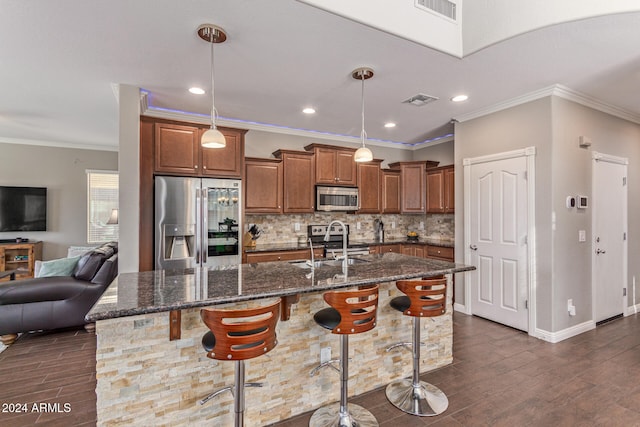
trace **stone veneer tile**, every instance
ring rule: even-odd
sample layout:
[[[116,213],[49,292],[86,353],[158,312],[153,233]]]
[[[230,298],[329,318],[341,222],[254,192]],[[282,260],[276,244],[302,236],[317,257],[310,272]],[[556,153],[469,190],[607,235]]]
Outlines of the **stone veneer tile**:
[[[207,330],[200,320],[199,309],[191,309],[182,311],[182,340],[168,341],[168,313],[162,313],[107,320],[97,322],[97,413],[99,426],[126,425],[163,425],[180,426],[203,425],[233,425],[233,401],[230,393],[225,393],[201,406],[197,402],[212,391],[233,383],[234,363],[208,359],[200,344],[201,337]],[[326,306],[320,294],[305,294],[295,306],[290,320],[278,323],[278,346],[267,355],[246,361],[246,381],[265,381],[265,387],[246,389],[246,424],[254,426],[266,425],[313,409],[339,399],[339,381],[333,370],[324,370],[310,379],[308,372],[319,363],[320,347],[331,347],[333,357],[339,356],[339,337],[316,325],[311,316]],[[386,347],[398,341],[411,341],[411,318],[403,316],[388,306],[389,299],[400,294],[391,283],[381,286],[377,327],[369,332],[350,336],[350,369],[349,396],[360,394],[411,374],[411,352],[402,348],[386,353]],[[435,348],[422,351],[421,367],[426,371],[452,363],[452,337],[451,306],[449,298],[446,315],[422,321],[423,339]]]

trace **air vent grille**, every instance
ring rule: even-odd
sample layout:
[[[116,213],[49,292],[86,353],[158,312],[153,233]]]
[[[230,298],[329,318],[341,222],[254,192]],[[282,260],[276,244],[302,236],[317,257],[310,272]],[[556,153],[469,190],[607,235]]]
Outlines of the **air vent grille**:
[[[456,4],[448,0],[415,0],[415,6],[418,8],[434,12],[445,17],[450,19],[456,21]]]
[[[403,103],[407,103],[418,107],[426,105],[430,103],[438,100],[439,98],[432,96],[420,93],[411,97],[406,100],[403,101]]]

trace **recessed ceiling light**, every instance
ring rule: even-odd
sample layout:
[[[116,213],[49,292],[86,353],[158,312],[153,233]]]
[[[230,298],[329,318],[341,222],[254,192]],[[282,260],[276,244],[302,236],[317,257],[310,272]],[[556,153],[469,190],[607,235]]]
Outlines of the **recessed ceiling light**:
[[[189,89],[189,92],[193,94],[200,95],[204,94],[206,92],[201,88],[197,87],[193,87]]]
[[[308,114],[313,114],[317,111],[314,108],[308,107],[302,110],[303,113]]]
[[[384,125],[385,128],[392,128],[396,127],[396,123],[390,122],[386,123]]]
[[[467,100],[468,98],[468,96],[466,95],[458,95],[452,98],[451,97],[451,101],[456,102],[462,102]]]

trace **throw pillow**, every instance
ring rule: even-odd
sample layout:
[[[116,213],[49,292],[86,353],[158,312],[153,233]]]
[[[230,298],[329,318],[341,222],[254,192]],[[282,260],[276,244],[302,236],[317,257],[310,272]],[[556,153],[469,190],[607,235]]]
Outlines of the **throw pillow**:
[[[42,262],[38,277],[68,276],[72,274],[74,269],[80,258],[80,256],[76,256],[78,257],[56,259],[49,261],[44,261]]]

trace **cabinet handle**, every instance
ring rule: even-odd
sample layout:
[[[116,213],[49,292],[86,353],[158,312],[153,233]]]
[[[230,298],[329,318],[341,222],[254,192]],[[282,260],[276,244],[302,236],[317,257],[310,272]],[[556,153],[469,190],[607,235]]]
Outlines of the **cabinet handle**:
[[[194,169],[198,169],[198,165],[194,165]]]
[[[203,166],[203,169],[207,169],[207,167],[205,166]]]

